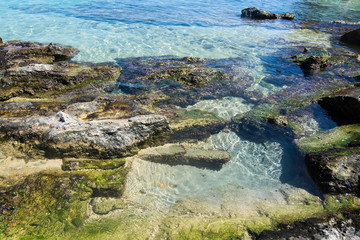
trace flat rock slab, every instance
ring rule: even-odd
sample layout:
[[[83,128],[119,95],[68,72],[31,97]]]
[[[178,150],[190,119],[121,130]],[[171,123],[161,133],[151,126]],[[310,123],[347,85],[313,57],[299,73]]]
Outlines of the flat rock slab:
[[[180,144],[166,144],[166,145],[159,147],[145,149],[140,151],[138,156],[142,159],[148,161],[165,164],[172,165],[188,165],[197,167],[202,168],[207,168],[213,170],[221,170],[222,165],[230,161],[231,155],[227,152],[223,150],[212,150],[204,149],[194,146],[187,146]]]
[[[148,115],[139,115],[134,117],[122,119],[108,119],[83,122],[75,119],[70,115],[63,112],[58,112],[56,116],[44,117],[29,117],[7,118],[0,118],[0,132],[7,138],[17,139],[33,145],[37,148],[43,150],[48,157],[78,157],[101,158],[111,158],[122,157],[128,154],[132,149],[137,147],[147,141],[151,141],[152,138],[169,130],[168,122],[166,117],[159,115],[152,114]]]

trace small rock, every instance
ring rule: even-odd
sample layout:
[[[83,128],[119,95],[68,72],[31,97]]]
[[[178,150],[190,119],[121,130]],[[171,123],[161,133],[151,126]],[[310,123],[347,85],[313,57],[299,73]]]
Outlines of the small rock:
[[[252,8],[247,8],[242,10],[241,15],[242,18],[247,18],[263,20],[266,19],[276,19],[278,18],[277,14],[269,12],[262,10],[260,10],[254,7],[250,7]]]
[[[295,18],[295,14],[291,13],[282,13],[284,14],[280,14],[280,18],[287,20],[293,20]]]

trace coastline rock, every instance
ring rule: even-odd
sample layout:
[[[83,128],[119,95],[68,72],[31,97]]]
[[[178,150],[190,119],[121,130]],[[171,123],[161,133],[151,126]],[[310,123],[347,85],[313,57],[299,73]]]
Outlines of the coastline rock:
[[[207,168],[213,170],[220,170],[223,164],[227,163],[231,159],[231,155],[227,152],[223,150],[211,150],[199,148],[195,146],[189,146],[178,144],[168,144],[158,147],[145,149],[140,151],[138,157],[144,160],[159,163],[171,165],[188,165],[197,167],[202,168]]]
[[[271,12],[263,11],[265,10],[260,10],[255,7],[250,7],[252,8],[247,8],[242,10],[241,15],[242,18],[248,18],[260,20],[271,19],[276,19],[281,18],[287,20],[292,20],[295,18],[295,14],[289,13],[284,13],[279,15]]]
[[[354,45],[360,46],[360,28],[358,29],[347,33],[342,36],[341,36],[340,40],[346,43]]]
[[[342,125],[353,124],[360,123],[360,90],[359,86],[354,88],[348,89],[337,93],[331,96],[323,98],[318,102],[321,106],[321,107],[325,109],[331,117],[337,124]]]
[[[58,157],[78,157],[101,158],[113,158],[126,156],[135,148],[157,136],[169,130],[167,119],[160,115],[141,115],[124,119],[108,119],[83,122],[78,121],[68,114],[59,111],[56,116],[44,117],[0,118],[0,131],[7,139],[10,138],[31,144],[36,148],[45,151],[45,155],[51,158]]]
[[[331,218],[326,221],[321,219],[311,218],[304,221],[298,221],[290,225],[284,224],[280,225],[280,230],[276,231],[268,230],[263,231],[259,236],[255,236],[257,240],[278,240],[282,239],[303,240],[312,240],[333,239],[360,240],[360,236],[359,227],[360,222],[359,211],[355,211],[351,212],[344,212],[344,218]]]
[[[32,63],[25,66],[8,68],[5,72],[4,77],[0,79],[0,84],[1,88],[0,93],[0,100],[6,100],[10,98],[22,95],[28,95],[32,96],[42,94],[51,94],[47,91],[62,91],[74,86],[82,84],[90,81],[101,80],[105,81],[115,79],[121,74],[121,69],[113,67],[101,66],[91,68],[87,66],[72,63],[62,62],[61,63],[47,64]]]
[[[42,94],[53,94],[59,91],[63,91],[78,85],[84,84],[90,81],[101,80],[112,80],[117,78],[121,73],[121,68],[102,66],[92,66],[89,64],[78,64],[69,62],[70,58],[74,56],[78,51],[77,49],[59,45],[52,43],[45,45],[39,43],[18,41],[9,41],[0,46],[0,67],[5,70],[4,75],[0,80],[0,100],[6,100],[21,95],[34,96],[38,96]]]
[[[360,193],[360,178],[359,174],[360,170],[360,149],[357,148],[343,150],[339,149],[325,150],[325,151],[314,153],[310,153],[306,155],[305,160],[308,170],[310,174],[318,185],[325,193],[336,194],[344,194],[349,193],[359,195]]]
[[[3,42],[2,38],[0,36],[0,44],[4,43]]]
[[[46,45],[38,43],[32,42],[28,42],[17,40],[9,41],[0,46],[0,63],[1,67],[5,68],[9,68],[19,66],[23,66],[27,65],[31,63],[52,63],[54,62],[68,60],[74,56],[78,51],[77,49],[52,43]]]

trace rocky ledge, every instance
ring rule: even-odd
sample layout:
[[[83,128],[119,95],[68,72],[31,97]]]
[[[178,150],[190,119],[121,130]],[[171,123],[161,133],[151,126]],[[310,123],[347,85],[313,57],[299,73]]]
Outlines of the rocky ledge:
[[[59,45],[52,43],[45,45],[39,43],[19,41],[9,41],[0,45],[0,71],[3,71],[4,76],[0,78],[0,100],[6,100],[18,96],[35,96],[52,95],[66,90],[92,81],[109,80],[114,80],[120,75],[121,69],[116,67],[106,66],[99,66],[88,64],[71,63],[70,60],[79,50],[73,48]]]

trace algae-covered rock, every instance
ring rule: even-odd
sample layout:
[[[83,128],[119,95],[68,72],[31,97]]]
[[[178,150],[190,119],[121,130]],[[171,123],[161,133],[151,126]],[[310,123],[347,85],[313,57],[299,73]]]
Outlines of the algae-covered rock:
[[[354,30],[347,33],[342,36],[341,37],[341,41],[343,41],[343,42],[355,45],[360,46],[360,29],[356,29],[358,30]]]
[[[96,80],[114,80],[122,73],[120,68],[104,66],[92,66],[88,64],[78,64],[69,62],[70,58],[79,51],[75,49],[51,43],[47,45],[32,42],[14,41],[10,41],[0,46],[0,60],[1,68],[5,69],[4,76],[0,80],[1,91],[0,92],[0,100],[6,100],[10,98],[22,95],[33,96],[39,96],[45,93],[49,95],[56,93]]]
[[[211,69],[199,68],[176,68],[174,69],[170,69],[163,72],[158,73],[154,73],[144,77],[151,81],[168,80],[172,79],[181,84],[187,87],[198,87],[203,86],[213,81],[220,81],[227,77],[223,72]]]
[[[360,178],[359,174],[360,170],[360,149],[356,148],[342,150],[338,149],[327,150],[319,152],[307,154],[305,160],[310,174],[322,190],[326,193],[337,194],[352,193],[358,195],[360,194],[360,187],[359,182]]]
[[[315,73],[319,72],[323,70],[327,67],[331,65],[330,59],[331,55],[328,51],[324,50],[320,50],[310,51],[310,53],[307,49],[301,54],[297,55],[293,57],[294,61],[298,64],[306,76],[307,75],[311,75]]]
[[[214,150],[204,149],[197,147],[189,146],[178,144],[166,144],[164,146],[146,149],[139,152],[138,157],[144,160],[159,163],[171,165],[189,165],[198,167],[203,168],[207,168],[215,170],[220,170],[223,164],[231,160],[231,155],[227,152],[223,150]]]
[[[68,60],[75,55],[78,51],[77,49],[52,43],[46,45],[38,43],[32,42],[27,42],[16,40],[14,41],[9,41],[0,46],[0,64],[2,68],[10,68],[18,66],[18,67],[26,65],[34,62],[41,63],[45,62],[50,63],[57,61]]]
[[[125,119],[111,119],[97,120],[85,122],[79,122],[70,115],[60,111],[56,116],[43,117],[0,118],[0,131],[8,138],[18,139],[33,144],[36,148],[44,150],[49,157],[63,156],[72,157],[89,157],[94,158],[98,157],[107,158],[121,157],[129,153],[130,150],[157,136],[168,130],[168,123],[166,118],[160,115],[141,115]]]
[[[319,100],[319,104],[326,110],[335,122],[341,125],[352,124],[356,124],[360,123],[360,90],[359,86],[354,88],[344,90],[326,97]]]
[[[264,231],[258,236],[256,236],[256,239],[263,240],[297,239],[306,240],[338,239],[351,239],[356,240],[360,239],[358,227],[360,223],[359,212],[358,210],[356,211],[346,211],[343,217],[338,216],[326,219],[313,218],[302,221],[298,221],[292,224],[282,225],[279,230],[275,231],[268,230]]]
[[[55,91],[60,92],[70,88],[81,84],[85,84],[91,81],[102,81],[114,80],[120,75],[121,71],[119,68],[102,66],[91,68],[87,66],[72,63],[60,62],[62,63],[46,64],[32,63],[26,66],[9,68],[5,71],[5,75],[1,78],[0,83],[2,88],[0,92],[0,99],[4,100],[21,95],[35,96],[39,96],[42,94],[51,94],[51,91],[55,93]]]

